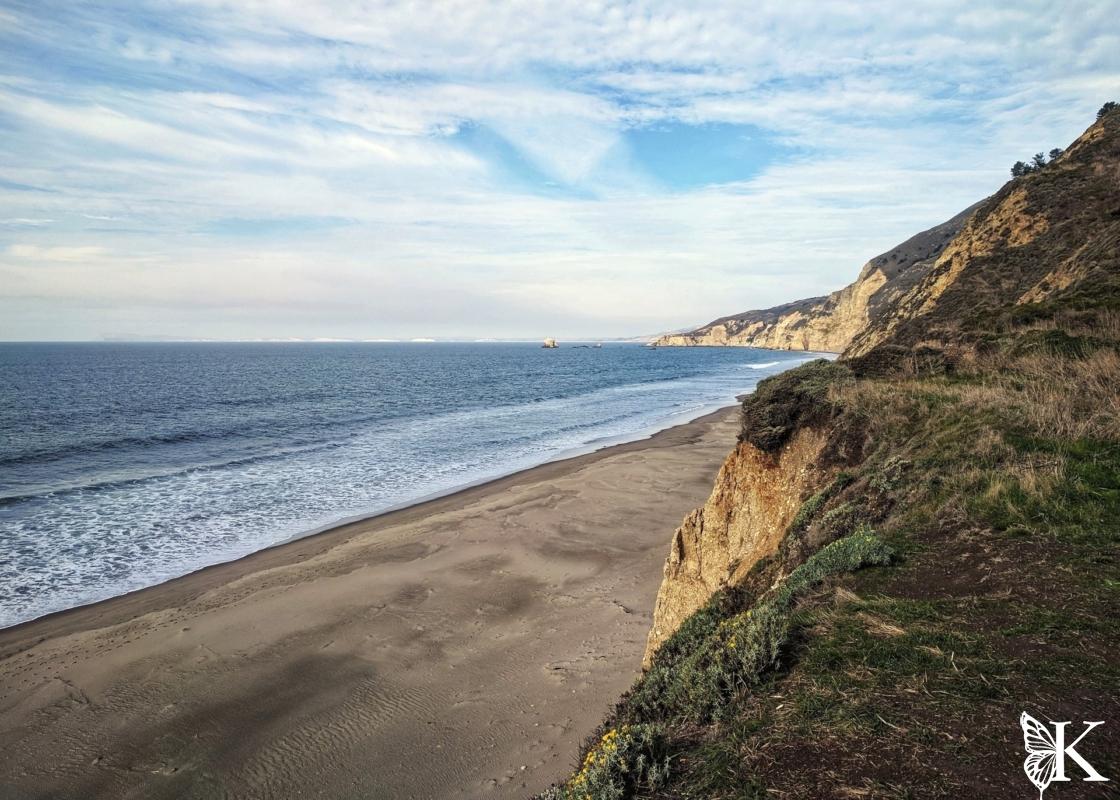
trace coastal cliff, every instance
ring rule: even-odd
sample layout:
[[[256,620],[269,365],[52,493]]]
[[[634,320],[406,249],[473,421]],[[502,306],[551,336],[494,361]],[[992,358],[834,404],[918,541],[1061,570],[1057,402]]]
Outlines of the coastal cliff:
[[[1064,151],[1043,168],[1009,182],[975,211],[964,227],[917,282],[855,336],[845,352],[846,357],[864,356],[883,344],[908,347],[969,348],[989,346],[1018,327],[1060,329],[1109,302],[1118,279],[1116,267],[1120,245],[1120,124],[1115,110],[1103,116]]]
[[[972,206],[946,222],[915,235],[899,245],[867,262],[853,283],[826,296],[806,299],[763,310],[751,311],[718,319],[691,332],[664,335],[654,341],[659,346],[737,346],[839,353],[845,350],[857,334],[884,315],[900,297],[910,291],[929,271],[948,243],[960,230],[977,206]]]
[[[659,645],[718,590],[741,582],[756,563],[775,553],[799,507],[802,494],[822,481],[817,463],[826,440],[822,432],[804,428],[774,454],[767,453],[748,441],[740,442],[721,467],[712,493],[705,505],[689,514],[674,534],[654,612],[654,623],[649,634],[644,662],[648,666]]]
[[[1040,719],[1120,719],[1120,411],[1120,108],[1109,103],[1092,126],[1061,155],[1011,181],[979,206],[908,276],[841,336],[801,340],[809,347],[845,343],[837,362],[818,360],[765,381],[743,402],[741,433],[704,506],[687,515],[672,537],[645,655],[645,672],[583,749],[582,768],[546,798],[789,797],[1020,797],[1025,789],[1018,719],[1025,708]],[[1113,726],[1085,746],[1089,760],[1106,776],[1120,775],[1120,728]],[[760,344],[753,337],[724,329],[720,344]],[[822,304],[816,299],[786,306],[779,318]]]
[[[856,282],[812,307],[822,311],[815,319],[798,311],[787,313],[757,336],[742,328],[739,341],[755,346],[774,346],[774,335],[801,320],[800,327],[819,350],[842,345],[844,359],[868,368],[884,359],[894,360],[902,352],[912,365],[915,352],[942,365],[947,358],[975,357],[976,347],[996,347],[1001,337],[1022,336],[1019,347],[1039,336],[1065,336],[1071,320],[1098,302],[1090,293],[1115,286],[1120,274],[1120,121],[1115,113],[1097,121],[1046,168],[1008,182],[999,192],[939,227],[926,231],[896,249],[902,254],[937,252],[936,257],[908,261],[905,270],[883,272],[883,255],[869,262]],[[644,660],[649,664],[657,647],[719,588],[736,584],[757,561],[774,553],[807,488],[823,483],[808,440],[821,450],[822,434],[801,431],[785,449],[768,458],[741,442],[724,463],[709,501],[687,517],[674,535]],[[1011,330],[1017,316],[1022,318],[1018,331]],[[1054,309],[1065,309],[1053,320]]]

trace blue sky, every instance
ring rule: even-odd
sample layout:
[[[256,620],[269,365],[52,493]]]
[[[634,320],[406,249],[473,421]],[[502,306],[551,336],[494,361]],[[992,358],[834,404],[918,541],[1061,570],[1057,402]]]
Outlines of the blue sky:
[[[117,336],[203,338],[603,337],[652,333],[828,291],[851,281],[865,260],[999,188],[1012,161],[1072,141],[1106,99],[1120,99],[1120,2],[1015,3],[943,2],[907,7],[892,2],[736,3],[373,2],[317,3],[310,0],[138,0],[118,3],[0,2],[0,339],[93,339]]]

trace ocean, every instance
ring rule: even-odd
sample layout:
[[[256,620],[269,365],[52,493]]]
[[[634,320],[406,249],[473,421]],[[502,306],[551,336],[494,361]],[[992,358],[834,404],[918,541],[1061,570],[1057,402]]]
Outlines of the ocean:
[[[643,436],[729,404],[763,378],[815,357],[810,354],[735,348],[650,348],[609,342],[600,349],[564,344],[554,351],[523,343],[273,343],[47,344],[0,344],[0,627],[136,590],[339,523],[572,454]]]

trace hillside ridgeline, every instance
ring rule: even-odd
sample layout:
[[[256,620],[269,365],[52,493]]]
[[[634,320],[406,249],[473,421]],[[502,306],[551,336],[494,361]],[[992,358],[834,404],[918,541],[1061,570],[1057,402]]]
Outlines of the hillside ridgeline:
[[[826,296],[804,299],[763,310],[750,311],[718,319],[691,332],[663,335],[654,341],[659,346],[745,346],[775,349],[841,353],[859,332],[888,312],[899,298],[910,291],[929,271],[950,241],[960,230],[977,206],[972,206],[945,222],[918,234],[866,263],[853,283]]]

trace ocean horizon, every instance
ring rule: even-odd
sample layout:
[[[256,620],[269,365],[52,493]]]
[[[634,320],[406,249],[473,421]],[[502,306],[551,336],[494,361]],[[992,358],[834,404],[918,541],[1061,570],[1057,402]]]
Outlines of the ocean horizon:
[[[0,390],[0,547],[7,556],[0,570],[0,628],[127,593],[359,518],[367,517],[567,456],[642,437],[732,403],[761,379],[820,355],[741,348],[654,349],[628,343],[607,343],[600,349],[569,342],[552,351],[531,343],[279,343],[16,343],[0,344],[0,366],[8,379]]]

